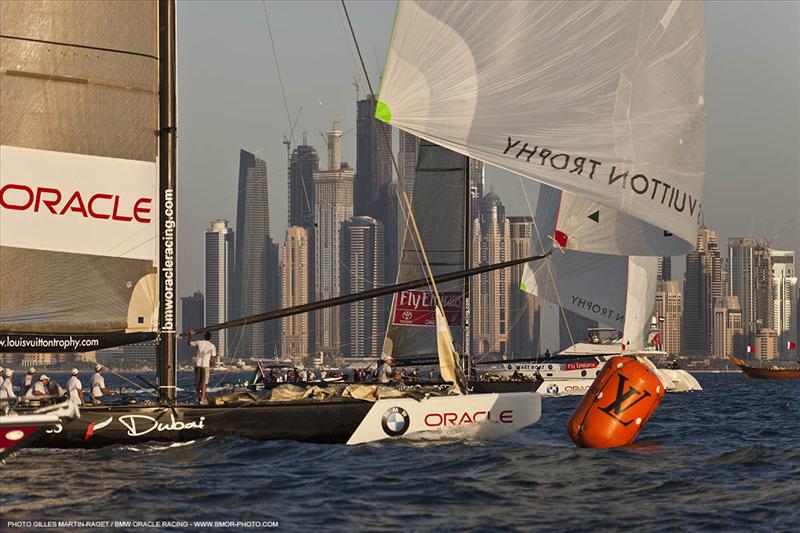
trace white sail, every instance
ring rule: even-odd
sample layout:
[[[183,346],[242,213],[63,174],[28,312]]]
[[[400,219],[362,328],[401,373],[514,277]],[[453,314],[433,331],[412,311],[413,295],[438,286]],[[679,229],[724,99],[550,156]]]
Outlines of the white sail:
[[[437,347],[439,362],[440,373],[443,381],[454,383],[460,392],[461,380],[459,379],[457,367],[459,359],[459,356],[455,349],[452,336],[448,322],[444,315],[438,306],[435,308],[436,329]]]
[[[158,329],[158,287],[157,272],[159,236],[158,151],[158,23],[156,2],[120,2],[102,3],[17,1],[0,3],[0,241],[0,332],[16,334],[113,334],[118,340],[126,334],[150,335]],[[101,348],[101,342],[89,345],[24,345],[24,351],[70,351]],[[174,199],[165,198],[167,209]]]
[[[399,3],[376,116],[408,132],[464,154],[566,191],[565,202],[575,204],[574,217],[589,216],[600,210],[593,237],[579,229],[565,235],[574,249],[624,255],[672,255],[692,250],[701,213],[705,154],[705,39],[703,3],[676,0],[671,2],[512,2],[483,0],[474,2],[407,1]],[[564,232],[573,230],[570,221],[563,221]]]

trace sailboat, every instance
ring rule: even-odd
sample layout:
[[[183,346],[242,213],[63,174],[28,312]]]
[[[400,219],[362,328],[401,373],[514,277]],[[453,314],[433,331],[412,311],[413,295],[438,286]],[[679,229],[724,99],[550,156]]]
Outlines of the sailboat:
[[[766,368],[762,367],[750,366],[744,361],[729,354],[729,359],[735,364],[744,375],[751,379],[773,379],[777,380],[796,379],[800,379],[800,368],[788,368],[775,366]]]
[[[26,351],[83,351],[153,339],[158,339],[158,400],[150,402],[82,407],[80,420],[61,421],[48,429],[35,445],[47,447],[89,447],[150,441],[184,441],[215,435],[237,435],[259,440],[284,439],[355,444],[388,439],[419,437],[432,440],[497,439],[535,423],[541,415],[540,397],[534,392],[467,394],[458,375],[458,357],[440,305],[437,309],[437,338],[440,372],[452,385],[451,395],[430,391],[415,395],[378,389],[338,391],[335,396],[313,389],[287,400],[238,398],[209,405],[184,404],[176,401],[175,299],[177,263],[175,36],[175,2],[170,0],[97,4],[91,11],[65,3],[3,3],[3,65],[13,65],[3,71],[2,164],[0,168],[0,330],[7,346]],[[301,307],[209,327],[222,330],[303,311]],[[427,272],[427,278],[384,289],[386,293],[447,280]],[[337,299],[307,304],[317,308],[345,303]],[[348,299],[374,297],[369,291]]]

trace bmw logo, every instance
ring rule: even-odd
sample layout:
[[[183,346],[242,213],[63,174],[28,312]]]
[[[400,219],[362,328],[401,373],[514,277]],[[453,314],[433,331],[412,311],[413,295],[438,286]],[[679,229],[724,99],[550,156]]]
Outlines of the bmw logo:
[[[392,407],[383,414],[381,424],[384,431],[387,435],[394,437],[402,435],[406,432],[410,424],[410,418],[406,410],[400,407]]]
[[[548,393],[552,394],[556,394],[559,392],[559,388],[557,384],[553,383],[552,383],[546,389]]]

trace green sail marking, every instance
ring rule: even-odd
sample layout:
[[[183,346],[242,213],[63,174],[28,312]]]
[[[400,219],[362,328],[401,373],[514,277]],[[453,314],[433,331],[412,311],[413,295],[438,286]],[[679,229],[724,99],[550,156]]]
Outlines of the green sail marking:
[[[599,223],[600,214],[598,210],[589,215],[588,214],[588,218],[594,221],[594,222]]]
[[[520,289],[525,292],[527,292],[527,288],[524,282],[520,282]]]
[[[387,124],[391,124],[392,113],[391,113],[390,109],[386,103],[380,100],[378,100],[375,113],[375,118]]]

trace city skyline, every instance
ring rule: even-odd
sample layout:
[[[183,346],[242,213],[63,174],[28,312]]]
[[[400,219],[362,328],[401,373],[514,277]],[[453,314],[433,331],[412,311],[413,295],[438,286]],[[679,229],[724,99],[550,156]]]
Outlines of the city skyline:
[[[710,3],[706,8],[709,46],[708,128],[708,162],[704,209],[705,224],[715,228],[721,243],[732,237],[776,233],[792,215],[799,220],[800,188],[800,153],[795,148],[800,142],[800,105],[795,97],[800,91],[800,72],[790,66],[785,50],[797,47],[797,27],[793,23],[800,14],[800,5],[793,3]],[[182,204],[179,223],[182,228],[202,227],[217,216],[235,221],[234,166],[242,146],[267,161],[270,168],[270,193],[276,200],[271,207],[273,235],[282,240],[287,224],[286,146],[281,142],[289,129],[269,43],[263,9],[259,3],[238,3],[235,9],[221,2],[185,3],[179,6],[179,127],[181,132],[179,197]],[[357,77],[362,100],[367,91],[338,2],[314,3],[314,17],[309,17],[305,3],[269,2],[268,8],[292,119],[301,105],[293,146],[301,143],[303,130],[321,155],[325,148],[318,131],[326,131],[337,116],[341,119],[343,160],[355,162],[356,96],[352,78]],[[376,92],[395,10],[392,2],[360,2],[350,12]],[[537,184],[524,179],[525,194],[521,194],[518,178],[487,167],[487,189],[493,187],[504,199],[511,214],[531,215],[528,204],[535,205]],[[185,295],[202,286],[202,267],[183,260],[179,267],[179,294]],[[202,237],[184,230],[179,237],[179,257],[192,257],[202,249]],[[774,246],[800,254],[800,225],[783,233]],[[683,261],[679,259],[673,267],[675,279],[682,275]],[[219,41],[206,38],[211,31],[225,35]]]

